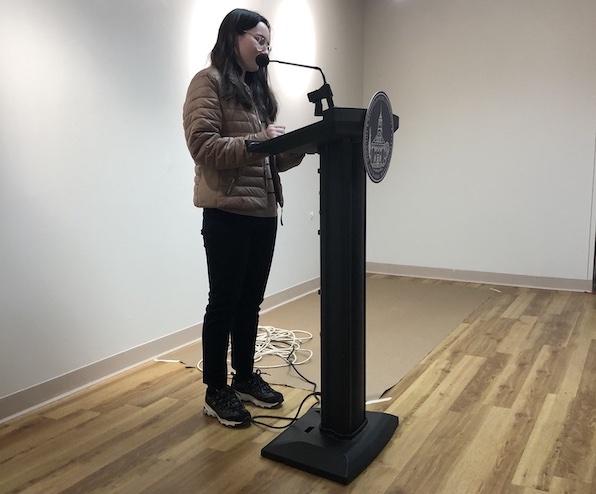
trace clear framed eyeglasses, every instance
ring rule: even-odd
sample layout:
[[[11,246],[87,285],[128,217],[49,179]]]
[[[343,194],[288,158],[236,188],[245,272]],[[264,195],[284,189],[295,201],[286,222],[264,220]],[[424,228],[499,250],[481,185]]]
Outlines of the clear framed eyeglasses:
[[[271,46],[265,37],[259,34],[255,34],[245,31],[244,34],[247,34],[251,36],[257,43],[259,47],[259,50],[262,50],[267,49],[270,53],[272,49]]]

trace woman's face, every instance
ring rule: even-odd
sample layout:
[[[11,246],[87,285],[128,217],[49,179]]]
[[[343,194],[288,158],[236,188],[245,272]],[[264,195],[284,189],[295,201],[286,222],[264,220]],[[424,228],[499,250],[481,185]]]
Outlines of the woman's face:
[[[257,55],[264,53],[269,53],[270,49],[270,33],[268,27],[263,22],[259,22],[256,26],[242,34],[237,35],[237,41],[236,52],[237,60],[241,68],[246,72],[254,72],[258,71],[259,67],[256,62]]]

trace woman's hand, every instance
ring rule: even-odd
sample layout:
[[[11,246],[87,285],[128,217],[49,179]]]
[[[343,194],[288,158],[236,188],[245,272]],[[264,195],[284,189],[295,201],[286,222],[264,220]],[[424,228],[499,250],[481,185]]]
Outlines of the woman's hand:
[[[282,135],[285,134],[285,126],[272,124],[267,127],[265,132],[266,132],[268,138],[271,139]]]

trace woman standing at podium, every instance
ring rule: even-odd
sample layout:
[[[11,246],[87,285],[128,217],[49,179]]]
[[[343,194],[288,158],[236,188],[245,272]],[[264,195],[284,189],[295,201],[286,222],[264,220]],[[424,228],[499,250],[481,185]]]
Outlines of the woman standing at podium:
[[[203,355],[203,381],[207,386],[204,409],[206,414],[217,418],[223,424],[231,427],[249,425],[252,417],[241,401],[249,401],[258,406],[268,408],[280,406],[284,396],[271,388],[253,368],[258,318],[270,270],[277,229],[277,204],[284,206],[278,173],[299,164],[304,155],[279,155],[270,160],[267,156],[248,154],[245,145],[245,140],[265,140],[282,135],[286,127],[276,124],[277,102],[269,86],[267,68],[257,66],[256,56],[270,51],[270,24],[264,17],[254,11],[235,9],[226,15],[220,26],[216,43],[211,53],[211,65],[195,75],[189,86],[183,110],[183,119],[186,141],[195,165],[194,205],[203,209],[203,235],[209,278],[209,299],[204,318],[202,335]],[[227,353],[229,336],[231,340],[233,376],[230,387],[227,383]]]

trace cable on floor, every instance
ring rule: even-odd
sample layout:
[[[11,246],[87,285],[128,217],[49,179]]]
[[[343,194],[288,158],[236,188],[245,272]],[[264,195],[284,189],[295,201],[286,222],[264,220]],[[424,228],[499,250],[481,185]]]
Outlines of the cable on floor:
[[[301,348],[302,344],[305,343],[313,338],[312,333],[301,330],[290,330],[278,328],[271,326],[258,326],[254,359],[256,368],[264,369],[281,368],[286,367],[291,364],[296,365],[302,365],[308,363],[312,358],[313,354],[312,350]],[[276,356],[281,358],[285,363],[281,364],[261,365],[257,364],[266,356]],[[203,371],[202,367],[203,359],[201,359],[196,366],[198,370]],[[230,347],[227,352],[230,353]]]
[[[295,366],[306,364],[312,359],[313,351],[302,347],[302,345],[313,338],[312,333],[301,330],[290,330],[268,326],[258,326],[254,359],[256,368],[263,369],[281,368],[289,366],[306,382],[313,386],[313,391],[302,400],[294,417],[289,417],[266,415],[258,415],[251,418],[252,423],[274,429],[286,429],[298,420],[302,407],[309,398],[315,397],[316,402],[312,404],[308,410],[320,404],[321,393],[316,391],[317,387],[316,383],[307,379]],[[259,365],[263,358],[268,356],[274,356],[284,360],[282,364]],[[257,419],[283,420],[288,421],[287,425],[280,426],[270,425]],[[196,365],[197,369],[202,372],[203,358]],[[230,353],[230,347],[227,352]]]

